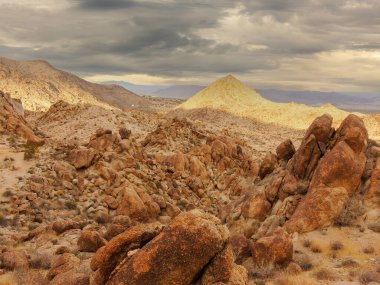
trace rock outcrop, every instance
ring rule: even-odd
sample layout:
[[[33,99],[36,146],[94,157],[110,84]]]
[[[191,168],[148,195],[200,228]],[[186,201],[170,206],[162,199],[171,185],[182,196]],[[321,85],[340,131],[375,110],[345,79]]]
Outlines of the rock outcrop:
[[[25,120],[23,116],[23,111],[22,106],[19,101],[13,100],[9,95],[4,93],[0,90],[0,126],[4,131],[12,133],[25,139],[31,144],[40,145],[44,144],[44,140],[38,137],[33,131]]]
[[[212,284],[221,282],[217,284],[247,284],[248,278],[246,270],[242,267],[235,264],[233,254],[230,248],[226,246],[229,234],[227,228],[221,224],[217,218],[198,210],[193,210],[179,215],[165,228],[159,234],[156,230],[158,225],[142,226],[132,228],[114,238],[104,247],[97,252],[91,263],[92,270],[96,270],[97,280],[103,279],[107,285],[118,284],[144,284],[187,285],[198,280],[203,284]],[[147,227],[153,228],[157,236],[152,239],[152,235],[146,235]],[[131,253],[130,251],[140,247],[138,251]],[[223,274],[217,273],[223,270]],[[151,240],[147,240],[149,236]]]

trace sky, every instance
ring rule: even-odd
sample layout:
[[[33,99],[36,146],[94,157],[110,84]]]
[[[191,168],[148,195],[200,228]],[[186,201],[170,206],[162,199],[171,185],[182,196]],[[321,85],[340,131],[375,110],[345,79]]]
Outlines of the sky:
[[[4,0],[0,0],[0,56],[18,60],[45,59],[56,67],[76,74],[88,80],[97,82],[113,80],[126,81],[138,84],[205,84],[230,73],[259,90],[265,88],[291,90],[370,92],[380,93],[380,0],[234,0],[230,1],[218,0],[193,1],[187,0]]]

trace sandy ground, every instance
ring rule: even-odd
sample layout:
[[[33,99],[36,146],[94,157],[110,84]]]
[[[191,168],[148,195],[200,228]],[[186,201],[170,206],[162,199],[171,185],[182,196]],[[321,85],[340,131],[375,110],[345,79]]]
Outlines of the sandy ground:
[[[13,191],[17,191],[18,187],[19,177],[23,177],[27,175],[29,168],[35,163],[32,161],[24,161],[24,152],[18,151],[8,146],[5,141],[2,140],[0,143],[0,201],[4,201],[8,199],[2,195],[8,190]]]

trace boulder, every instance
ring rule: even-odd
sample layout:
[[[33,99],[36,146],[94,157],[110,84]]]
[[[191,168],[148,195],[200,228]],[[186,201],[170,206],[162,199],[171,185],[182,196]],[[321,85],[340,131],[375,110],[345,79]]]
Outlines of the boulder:
[[[118,209],[117,207],[116,213],[119,215],[124,215],[128,216],[133,219],[142,220],[146,220],[148,217],[148,212],[146,207],[140,197],[137,193],[132,185],[126,185],[122,187],[122,188],[119,200]]]
[[[54,279],[48,284],[53,285],[88,285],[89,283],[89,276],[84,273],[75,272],[71,271],[65,272],[58,275],[54,277]]]
[[[177,216],[163,231],[144,247],[116,269],[106,284],[110,285],[123,284],[130,285],[134,284],[177,285],[188,285],[201,273],[203,269],[218,253],[222,251],[228,238],[228,231],[226,227],[221,225],[220,221],[212,215],[204,213],[199,210],[193,210]]]
[[[58,275],[69,271],[75,268],[80,264],[80,260],[74,254],[70,253],[64,253],[61,255],[53,262],[51,267],[47,275],[47,279],[51,280]]]
[[[260,166],[259,171],[259,175],[262,180],[266,175],[267,175],[273,172],[277,164],[277,159],[276,155],[270,152],[268,152],[264,158]]]
[[[292,159],[289,163],[290,168],[295,176],[300,179],[309,178],[317,164],[319,159],[325,152],[331,136],[333,132],[332,125],[332,116],[325,114],[315,119],[306,132],[304,137],[299,148],[294,155]]]
[[[204,285],[221,284],[240,285],[244,285],[248,284],[248,274],[246,269],[242,266],[236,265],[234,261],[234,254],[230,246],[226,246],[221,252],[214,257],[210,263],[206,268],[201,279],[201,284]]]
[[[95,252],[101,247],[105,245],[106,241],[100,236],[98,232],[89,230],[84,230],[78,240],[77,243],[79,250],[85,252]]]
[[[59,220],[61,221],[57,221],[52,224],[52,229],[58,234],[60,234],[68,230],[72,229],[79,228],[79,226],[75,221],[69,220]]]
[[[261,220],[261,221],[265,219],[266,215],[270,209],[271,208],[271,204],[267,201],[265,191],[258,191],[258,192],[252,195],[253,196],[248,196],[248,199],[243,203],[242,208],[242,215],[246,218]]]
[[[291,140],[289,139],[288,139],[284,141],[276,148],[276,153],[279,160],[282,160],[287,161],[292,158],[295,152],[295,148]]]
[[[80,147],[82,148],[75,149],[71,151],[68,158],[70,163],[77,169],[85,168],[89,167],[92,163],[95,156],[96,152],[94,149],[90,148],[86,148]]]
[[[273,232],[270,236],[263,237],[251,244],[251,251],[254,262],[259,266],[264,266],[272,263],[276,265],[284,267],[290,263],[292,259],[293,255],[293,244],[291,238],[284,230],[280,229]]]
[[[363,174],[365,169],[366,157],[363,152],[355,153],[349,145],[345,141],[341,141],[329,152],[322,158],[314,174],[310,184],[309,189],[317,187],[327,186],[331,188],[340,187],[344,187],[350,197],[358,187],[361,181],[361,177]]]
[[[331,225],[342,210],[347,202],[349,198],[348,194],[345,188],[341,187],[332,188],[328,187],[318,187],[310,190],[304,199],[299,204],[294,213],[291,217],[290,220],[285,223],[284,228],[289,232],[306,232],[314,230],[323,226]]]
[[[144,224],[132,227],[111,239],[107,244],[99,249],[91,261],[91,268],[93,271],[97,271],[97,275],[104,281],[108,279],[109,276],[119,263],[123,261],[127,256],[129,251],[140,248],[156,236],[162,229],[161,223],[152,223],[150,224]]]
[[[27,256],[25,252],[21,250],[11,250],[1,253],[0,258],[1,263],[3,267],[9,269],[9,270],[20,269],[28,269],[29,265],[29,264]]]

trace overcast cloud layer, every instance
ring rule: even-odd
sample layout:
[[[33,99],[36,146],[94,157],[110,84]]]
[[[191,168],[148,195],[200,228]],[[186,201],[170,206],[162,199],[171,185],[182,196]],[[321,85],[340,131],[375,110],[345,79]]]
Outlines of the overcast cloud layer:
[[[380,92],[380,0],[252,0],[238,1],[136,0],[0,0],[0,55],[14,59],[45,59],[57,67],[80,75],[94,81],[123,80],[139,83],[167,84],[176,83],[187,83],[205,84],[223,75],[232,73],[244,81],[260,88],[274,88],[302,90]]]

